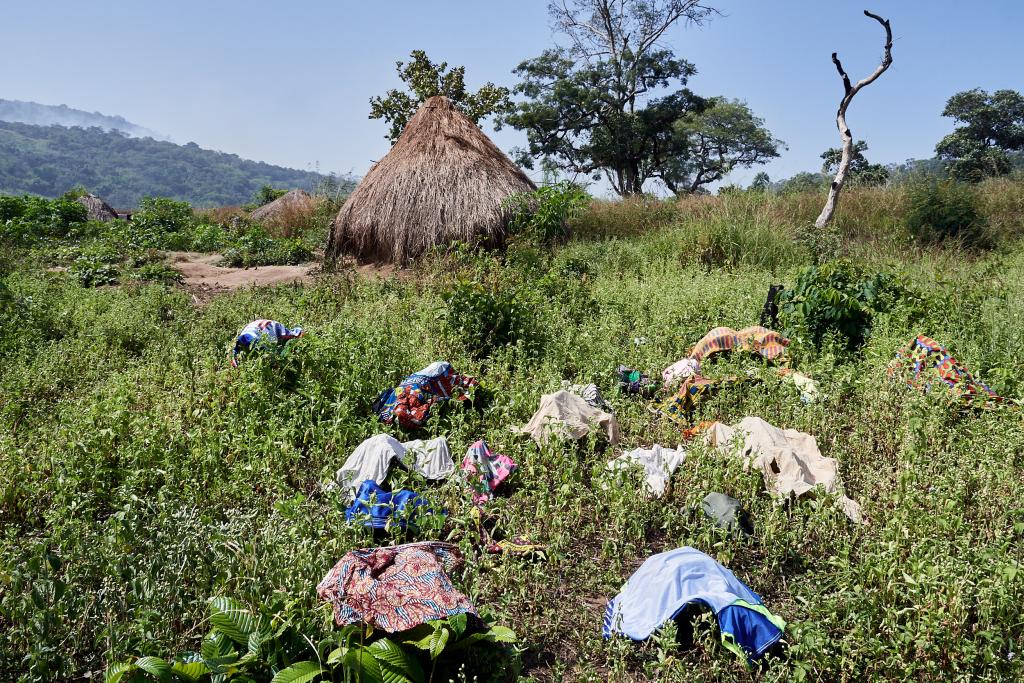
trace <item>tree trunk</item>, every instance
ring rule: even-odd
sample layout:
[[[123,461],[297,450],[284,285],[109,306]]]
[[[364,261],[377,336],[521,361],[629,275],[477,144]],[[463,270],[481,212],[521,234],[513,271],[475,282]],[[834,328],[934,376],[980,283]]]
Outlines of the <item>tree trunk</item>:
[[[836,53],[832,53],[832,60],[844,83],[844,96],[841,101],[837,113],[836,120],[842,143],[842,156],[836,174],[831,184],[826,202],[815,223],[818,229],[824,228],[831,220],[838,204],[839,196],[846,178],[853,155],[853,139],[852,134],[846,122],[846,111],[851,101],[860,89],[870,84],[889,68],[892,62],[892,35],[890,22],[866,10],[864,14],[880,23],[886,31],[886,40],[882,62],[871,75],[852,85],[838,58]]]

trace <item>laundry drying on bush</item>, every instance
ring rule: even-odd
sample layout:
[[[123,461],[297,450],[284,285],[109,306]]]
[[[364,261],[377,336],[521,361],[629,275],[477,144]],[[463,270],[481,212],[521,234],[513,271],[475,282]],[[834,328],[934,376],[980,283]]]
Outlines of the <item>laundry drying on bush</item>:
[[[305,333],[302,327],[289,328],[277,321],[264,319],[257,319],[248,324],[239,332],[231,353],[231,364],[236,368],[242,354],[255,351],[268,351],[279,352],[288,341],[301,337]]]
[[[452,399],[464,401],[470,398],[470,389],[478,384],[475,378],[455,372],[450,363],[443,361],[437,361],[404,379],[397,387],[381,392],[372,405],[372,409],[385,424],[396,423],[404,429],[416,429],[422,427],[428,420],[435,405]]]

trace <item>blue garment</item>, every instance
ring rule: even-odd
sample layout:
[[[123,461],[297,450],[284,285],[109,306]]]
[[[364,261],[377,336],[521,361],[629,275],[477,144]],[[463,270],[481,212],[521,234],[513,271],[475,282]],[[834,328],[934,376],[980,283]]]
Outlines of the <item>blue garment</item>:
[[[635,640],[645,640],[659,628],[680,613],[687,604],[698,602],[707,605],[716,615],[724,646],[754,661],[783,636],[785,622],[768,611],[759,598],[729,570],[707,555],[690,547],[684,547],[649,557],[628,580],[618,595],[608,604],[602,632],[606,639],[616,632]]]
[[[266,348],[271,349],[276,348],[288,341],[302,336],[304,332],[303,328],[299,327],[291,329],[276,321],[264,319],[259,319],[247,324],[240,332],[233,347],[231,361],[232,365],[237,367],[238,356],[241,352],[250,351],[260,348]]]
[[[394,492],[385,491],[373,480],[366,480],[360,485],[353,503],[345,512],[347,522],[362,521],[364,525],[377,529],[384,529],[391,520],[403,529],[410,525],[415,526],[415,517],[419,514],[429,514],[433,512],[424,498],[411,490],[402,489]]]

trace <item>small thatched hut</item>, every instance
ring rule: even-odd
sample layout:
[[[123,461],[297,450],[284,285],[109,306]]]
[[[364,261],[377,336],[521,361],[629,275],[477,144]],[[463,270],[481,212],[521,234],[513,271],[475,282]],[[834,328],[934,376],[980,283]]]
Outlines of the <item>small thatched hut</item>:
[[[117,219],[118,215],[116,211],[102,199],[92,194],[87,194],[76,198],[77,202],[85,206],[87,210],[87,218],[91,221],[102,221],[104,222]]]
[[[258,222],[270,224],[287,223],[291,221],[307,221],[316,208],[316,200],[308,193],[300,189],[294,189],[255,210],[249,215],[251,219]]]
[[[501,204],[513,193],[533,191],[536,186],[471,120],[459,111],[445,97],[437,96],[424,101],[388,154],[372,167],[341,209],[334,221],[326,252],[328,259],[348,253],[367,260],[403,263],[433,247],[459,241],[474,244],[499,245],[505,240],[508,215]]]

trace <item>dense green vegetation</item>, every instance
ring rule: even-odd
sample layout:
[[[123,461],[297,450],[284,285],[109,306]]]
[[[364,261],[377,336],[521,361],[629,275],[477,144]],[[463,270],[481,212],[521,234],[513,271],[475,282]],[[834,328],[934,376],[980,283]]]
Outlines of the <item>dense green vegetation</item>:
[[[21,197],[0,195],[0,239],[5,245],[45,259],[46,267],[69,272],[81,285],[89,287],[132,281],[178,281],[181,275],[166,263],[165,251],[220,252],[223,265],[242,267],[283,264],[292,265],[308,261],[324,238],[330,218],[338,209],[338,200],[319,195],[316,209],[306,222],[308,228],[296,236],[273,236],[262,226],[240,216],[228,224],[216,221],[212,215],[196,214],[188,203],[165,198],[144,198],[131,221],[87,222],[85,207],[67,196],[51,200],[25,194]]]
[[[384,430],[368,409],[378,390],[441,357],[478,378],[494,399],[485,408],[444,411],[425,432],[447,435],[456,454],[480,437],[521,464],[506,490],[488,506],[500,533],[529,535],[550,546],[542,561],[485,555],[473,548],[469,498],[458,481],[432,486],[412,475],[401,481],[449,512],[443,529],[425,534],[461,544],[469,561],[456,579],[485,616],[517,632],[525,680],[634,681],[750,680],[754,674],[719,644],[709,616],[698,618],[695,646],[681,649],[668,632],[646,644],[600,639],[603,605],[646,556],[689,544],[727,564],[788,622],[786,651],[765,663],[759,680],[1015,680],[1024,675],[1021,556],[1024,539],[1024,432],[1019,409],[964,410],[940,392],[921,395],[887,379],[886,365],[919,332],[939,340],[982,379],[1013,400],[1024,396],[1024,182],[1001,179],[968,189],[990,249],[965,251],[956,238],[919,241],[906,221],[919,200],[906,189],[851,188],[837,214],[833,238],[806,239],[822,195],[739,192],[673,201],[594,202],[574,223],[569,242],[545,243],[526,234],[501,254],[460,249],[417,261],[409,277],[365,278],[343,268],[312,285],[237,291],[198,309],[175,283],[123,281],[118,287],[92,287],[60,270],[61,248],[82,248],[75,217],[37,207],[38,236],[17,239],[5,232],[0,257],[0,637],[0,679],[30,681],[96,678],[111,664],[199,650],[216,596],[237,600],[250,614],[286,628],[277,642],[292,662],[317,660],[317,646],[340,638],[313,589],[326,572],[349,548],[399,541],[398,531],[380,542],[345,521],[342,499],[321,487],[362,439]],[[649,500],[631,483],[602,487],[603,465],[621,449],[682,440],[677,427],[649,412],[647,402],[615,393],[612,371],[620,362],[654,373],[682,356],[710,327],[754,324],[771,283],[783,283],[820,302],[793,320],[792,364],[817,379],[823,400],[805,406],[794,389],[749,357],[734,356],[707,363],[714,377],[751,370],[761,383],[717,394],[691,417],[733,422],[749,414],[814,434],[824,454],[838,459],[847,494],[861,502],[870,525],[854,527],[822,495],[781,505],[766,493],[760,475],[695,443],[663,499]],[[615,408],[623,433],[619,449],[594,441],[540,447],[508,431],[530,417],[541,396],[565,380],[597,382]],[[234,371],[225,352],[239,327],[257,316],[303,325],[309,332],[282,357],[254,357]],[[753,537],[728,536],[702,517],[699,503],[710,490],[740,498],[754,522]],[[148,209],[168,240],[181,208],[163,202]],[[835,312],[832,291],[858,301]],[[474,336],[466,321],[501,334]],[[871,332],[850,345],[845,330],[864,330]],[[326,680],[344,680],[339,667]]]
[[[71,128],[0,122],[0,192],[10,194],[26,193],[54,197],[79,184],[117,208],[134,208],[144,196],[161,196],[189,202],[198,207],[246,204],[263,185],[313,190],[326,179],[324,175],[242,159],[235,155],[203,149],[194,143],[181,145],[145,138],[133,138],[117,131],[105,131],[99,128]]]

